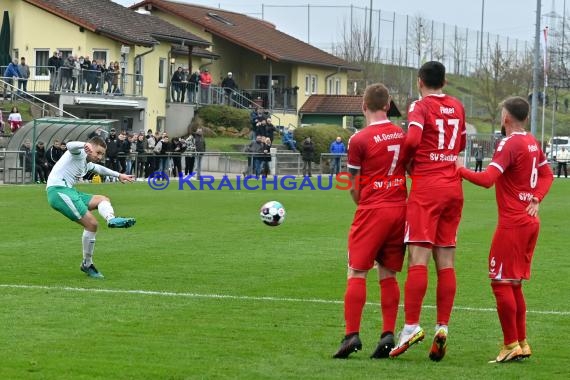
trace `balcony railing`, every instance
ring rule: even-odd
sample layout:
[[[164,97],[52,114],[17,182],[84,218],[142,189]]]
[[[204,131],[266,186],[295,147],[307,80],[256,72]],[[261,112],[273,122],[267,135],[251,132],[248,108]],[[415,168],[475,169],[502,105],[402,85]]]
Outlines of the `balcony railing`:
[[[66,93],[99,94],[122,96],[142,96],[143,92],[143,76],[139,74],[132,74],[117,72],[78,69],[62,67],[57,70],[53,67],[47,66],[29,66],[31,74],[29,79],[1,77],[3,80],[18,87],[19,90],[34,94]],[[4,87],[3,92],[4,98],[10,95],[8,87]],[[4,73],[7,66],[0,66],[0,73]]]
[[[185,102],[203,105],[208,104],[225,104],[241,108],[253,108],[257,107],[265,109],[274,110],[296,112],[297,108],[297,91],[294,89],[285,89],[275,88],[271,91],[262,89],[241,89],[235,90],[218,86],[212,86],[204,87],[197,85],[193,85],[186,82],[170,82],[170,102]]]

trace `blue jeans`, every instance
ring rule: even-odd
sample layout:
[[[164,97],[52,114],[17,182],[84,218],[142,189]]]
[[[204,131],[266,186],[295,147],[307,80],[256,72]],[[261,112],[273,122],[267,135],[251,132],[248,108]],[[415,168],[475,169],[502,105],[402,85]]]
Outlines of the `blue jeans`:
[[[338,174],[340,170],[341,164],[341,157],[339,156],[337,157],[333,157],[333,159],[331,165],[331,174]]]

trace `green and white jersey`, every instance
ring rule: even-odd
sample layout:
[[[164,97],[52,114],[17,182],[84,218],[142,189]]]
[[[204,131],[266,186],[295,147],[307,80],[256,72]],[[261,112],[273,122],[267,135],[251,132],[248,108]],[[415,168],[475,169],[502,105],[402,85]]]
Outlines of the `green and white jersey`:
[[[119,177],[119,173],[97,164],[87,161],[87,154],[84,149],[85,143],[83,142],[76,141],[67,143],[67,150],[56,163],[48,177],[46,188],[57,186],[72,187],[90,171],[94,171],[101,175]]]

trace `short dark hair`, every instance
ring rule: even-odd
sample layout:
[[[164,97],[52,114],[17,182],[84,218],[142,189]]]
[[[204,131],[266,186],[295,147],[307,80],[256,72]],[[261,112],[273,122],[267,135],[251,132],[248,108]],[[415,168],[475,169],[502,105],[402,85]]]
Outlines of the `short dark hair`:
[[[527,100],[522,97],[518,96],[508,97],[501,103],[501,107],[503,108],[519,122],[523,122],[527,119],[529,114],[530,106]]]
[[[419,70],[418,76],[428,88],[437,89],[443,88],[445,83],[445,66],[441,63],[437,61],[430,61],[423,64]]]
[[[90,144],[100,146],[104,148],[105,149],[107,149],[107,145],[105,142],[105,140],[98,136],[94,136],[88,141]]]

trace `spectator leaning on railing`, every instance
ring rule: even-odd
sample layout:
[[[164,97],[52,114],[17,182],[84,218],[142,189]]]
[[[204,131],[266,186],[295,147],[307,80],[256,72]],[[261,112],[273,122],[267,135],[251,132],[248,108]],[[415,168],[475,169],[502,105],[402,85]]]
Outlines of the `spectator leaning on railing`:
[[[17,59],[12,60],[9,64],[4,72],[3,78],[5,82],[13,86],[17,86],[16,82],[21,75],[18,69],[18,64]],[[9,89],[12,95],[15,93],[12,86],[11,88],[6,84],[4,92],[4,98],[8,97],[7,93]]]
[[[344,143],[343,144],[342,139],[339,135],[334,142],[332,142],[330,146],[330,153],[334,155],[333,158],[331,168],[331,174],[335,175],[339,173],[341,166],[341,157],[345,154],[346,150]]]

